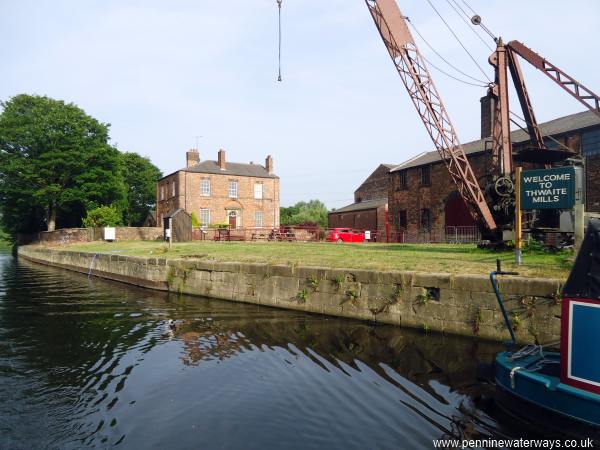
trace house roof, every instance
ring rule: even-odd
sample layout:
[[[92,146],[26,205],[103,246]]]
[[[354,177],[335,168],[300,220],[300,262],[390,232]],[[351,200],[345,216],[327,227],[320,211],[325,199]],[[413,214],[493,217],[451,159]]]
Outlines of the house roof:
[[[257,164],[236,163],[230,162],[226,162],[225,166],[225,170],[221,170],[217,161],[211,160],[206,160],[197,164],[183,168],[177,171],[213,174],[220,174],[236,176],[240,176],[264,178],[280,178],[273,174],[269,174],[267,170],[264,166]],[[173,174],[169,174],[164,177],[165,178]]]
[[[330,212],[330,213],[340,213],[358,211],[378,208],[387,204],[389,200],[385,199],[378,199],[362,201],[357,203],[354,203]]]
[[[189,216],[189,214],[184,210],[180,208],[178,208],[173,210],[172,210],[163,216],[163,220],[165,218],[169,218],[174,217],[180,213],[183,213]]]
[[[593,111],[586,111],[566,116],[543,123],[538,125],[543,136],[553,135],[557,135],[571,131],[590,127],[600,125],[600,119]],[[443,161],[437,151],[430,151],[418,155],[391,169],[391,172],[438,162]],[[469,142],[463,145],[466,155],[485,151],[485,142],[490,138]],[[511,142],[518,143],[529,141],[529,136],[527,132],[519,129],[511,132]]]

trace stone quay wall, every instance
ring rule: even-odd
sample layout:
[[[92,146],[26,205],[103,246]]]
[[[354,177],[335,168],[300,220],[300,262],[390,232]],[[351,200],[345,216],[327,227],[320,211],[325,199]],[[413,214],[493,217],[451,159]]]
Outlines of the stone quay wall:
[[[204,258],[164,259],[68,251],[38,246],[23,246],[18,249],[19,256],[32,261],[81,272],[148,288],[235,301],[341,317],[346,317],[446,333],[470,336],[499,341],[507,340],[509,336],[488,277],[483,275],[454,275],[439,273],[394,272],[229,262],[218,262]],[[547,343],[557,341],[560,336],[560,280],[517,277],[506,277],[499,280],[500,289],[519,341],[523,343]]]

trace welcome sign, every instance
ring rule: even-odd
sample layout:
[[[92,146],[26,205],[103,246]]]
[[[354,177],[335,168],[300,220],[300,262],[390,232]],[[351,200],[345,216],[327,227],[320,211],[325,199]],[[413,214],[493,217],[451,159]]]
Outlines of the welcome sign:
[[[573,208],[575,201],[575,171],[573,167],[562,167],[558,168],[523,171],[521,174],[521,209],[525,210],[542,209],[569,209]]]

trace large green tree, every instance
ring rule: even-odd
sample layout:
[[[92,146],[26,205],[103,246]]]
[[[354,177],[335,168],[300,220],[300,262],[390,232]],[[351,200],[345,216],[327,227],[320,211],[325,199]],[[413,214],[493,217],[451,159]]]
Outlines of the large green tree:
[[[307,202],[301,201],[292,206],[280,208],[280,221],[282,225],[297,225],[301,224],[310,225],[317,225],[323,228],[327,228],[327,215],[328,211],[324,203],[319,200],[311,200]]]
[[[124,211],[124,223],[130,226],[140,226],[146,218],[149,210],[155,207],[156,203],[156,181],[163,176],[161,172],[156,166],[154,166],[148,158],[143,157],[136,153],[123,153],[121,157],[124,181],[127,189],[127,205]]]
[[[113,204],[123,210],[125,203],[125,188],[121,171],[120,153],[108,143],[109,124],[101,123],[75,105],[43,96],[34,96],[22,94],[0,104],[3,110],[0,116],[0,209],[2,224],[11,234],[44,230],[53,230],[57,226],[79,226],[87,210],[103,205]]]

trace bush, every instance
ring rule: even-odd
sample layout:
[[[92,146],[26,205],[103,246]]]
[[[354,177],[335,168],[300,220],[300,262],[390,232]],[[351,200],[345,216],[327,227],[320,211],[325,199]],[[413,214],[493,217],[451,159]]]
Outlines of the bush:
[[[114,206],[102,206],[88,211],[86,218],[83,219],[83,226],[87,228],[92,227],[112,227],[122,225],[122,215]]]
[[[193,213],[192,211],[191,216],[192,226],[195,228],[200,227],[201,224],[200,223],[194,211]]]

